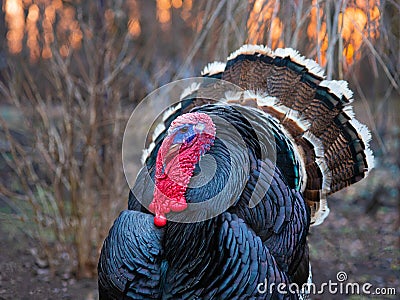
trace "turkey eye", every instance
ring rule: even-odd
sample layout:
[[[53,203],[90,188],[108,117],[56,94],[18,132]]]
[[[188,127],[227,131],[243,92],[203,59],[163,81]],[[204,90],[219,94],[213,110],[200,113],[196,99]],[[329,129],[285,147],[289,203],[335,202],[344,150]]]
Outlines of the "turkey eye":
[[[181,134],[182,133],[186,133],[188,130],[188,128],[187,127],[183,127],[179,130]]]

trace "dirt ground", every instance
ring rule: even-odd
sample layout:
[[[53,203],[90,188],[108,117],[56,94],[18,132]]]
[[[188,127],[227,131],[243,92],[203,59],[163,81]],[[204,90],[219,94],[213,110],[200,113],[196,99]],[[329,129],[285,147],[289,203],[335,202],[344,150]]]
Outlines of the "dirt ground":
[[[398,200],[393,200],[392,204],[387,203],[375,212],[371,213],[366,213],[365,209],[367,205],[360,205],[363,199],[342,203],[340,196],[347,194],[343,193],[331,198],[330,205],[331,212],[327,220],[321,225],[312,229],[309,237],[310,245],[310,254],[313,273],[313,280],[318,288],[324,283],[332,282],[340,283],[337,278],[339,272],[345,272],[348,279],[343,281],[343,286],[348,283],[356,283],[360,286],[370,283],[369,291],[376,294],[376,288],[394,288],[397,296],[381,295],[363,295],[351,294],[345,295],[337,293],[333,294],[314,295],[311,299],[400,299],[400,240],[398,204]]]
[[[96,280],[76,280],[61,274],[57,274],[53,277],[50,276],[49,271],[41,262],[36,260],[31,253],[36,250],[37,245],[33,245],[28,242],[23,233],[10,233],[0,229],[1,238],[0,247],[0,299],[22,299],[20,300],[28,299],[32,300],[41,299],[74,299],[91,300],[98,299],[97,286]]]
[[[394,197],[382,197],[377,208],[372,205],[371,200],[364,200],[362,196],[355,197],[353,190],[359,190],[363,185],[357,187],[335,195],[329,201],[331,212],[328,218],[322,225],[312,228],[309,238],[310,244],[310,253],[315,283],[317,287],[330,280],[337,282],[336,276],[339,271],[346,272],[348,277],[346,282],[371,283],[371,292],[377,287],[395,287],[397,296],[369,296],[375,299],[398,299],[400,292],[400,266],[399,249],[400,243],[398,195]],[[1,231],[0,252],[0,299],[81,299],[85,300],[98,299],[96,280],[76,280],[59,273],[52,279],[48,271],[40,262],[35,260],[31,254],[37,245],[31,245],[20,231],[6,232],[3,227]],[[326,293],[322,295],[314,295],[312,299],[366,299],[365,296],[349,295],[331,295]]]

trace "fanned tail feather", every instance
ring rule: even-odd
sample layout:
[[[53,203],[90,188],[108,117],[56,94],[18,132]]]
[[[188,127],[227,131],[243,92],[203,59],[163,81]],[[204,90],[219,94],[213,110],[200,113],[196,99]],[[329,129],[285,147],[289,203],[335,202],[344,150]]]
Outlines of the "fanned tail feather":
[[[275,117],[288,133],[298,148],[304,166],[306,182],[302,189],[305,198],[312,210],[312,222],[319,225],[329,212],[327,205],[326,196],[364,178],[373,167],[373,157],[372,152],[369,148],[370,134],[367,127],[354,118],[354,113],[350,105],[353,93],[348,87],[346,81],[325,80],[321,69],[317,63],[310,59],[306,59],[293,49],[278,49],[274,51],[261,46],[245,45],[229,57],[221,79],[229,81],[246,90],[251,90],[256,93],[244,93],[242,103],[249,103],[252,97],[258,108]],[[242,104],[234,99],[228,102]]]
[[[301,184],[299,188],[311,209],[312,215],[311,221],[314,225],[321,224],[330,211],[325,197],[366,177],[374,165],[374,158],[369,146],[371,136],[367,127],[354,118],[354,113],[351,106],[353,94],[345,81],[325,80],[322,68],[314,61],[301,56],[297,51],[289,48],[272,50],[267,47],[259,45],[244,45],[229,56],[226,63],[214,62],[205,67],[202,76],[221,79],[239,86],[243,91],[226,91],[223,101],[227,103],[255,107],[273,117],[291,141],[295,149],[295,154],[300,162],[300,170]],[[203,87],[194,86],[181,97],[183,103],[174,110],[167,111],[169,117],[164,119],[166,129],[170,119],[188,111],[192,108],[207,103],[207,99],[203,99],[195,94]],[[191,100],[183,104],[189,97]]]

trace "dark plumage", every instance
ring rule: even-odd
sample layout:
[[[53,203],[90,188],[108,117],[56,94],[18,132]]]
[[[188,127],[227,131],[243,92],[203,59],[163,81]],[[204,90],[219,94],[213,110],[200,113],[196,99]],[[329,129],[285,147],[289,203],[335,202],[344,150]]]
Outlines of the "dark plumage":
[[[326,196],[365,177],[373,165],[373,156],[368,147],[369,134],[367,129],[355,120],[350,106],[351,94],[345,83],[323,80],[322,72],[314,62],[304,59],[291,49],[285,49],[274,52],[264,47],[246,45],[230,56],[226,64],[212,64],[206,68],[203,75],[210,78],[223,79],[239,86],[243,91],[225,91],[223,82],[207,82],[186,92],[179,105],[164,116],[163,127],[149,150],[143,167],[130,194],[128,209],[119,216],[104,243],[98,266],[100,299],[297,299],[305,295],[288,291],[289,284],[295,283],[300,287],[310,279],[307,236],[311,223],[320,224],[329,212],[326,202]],[[185,168],[181,176],[182,183],[172,185],[167,177],[177,171],[177,165]],[[204,95],[218,95],[219,89],[223,91],[224,100],[216,103]],[[278,284],[285,284],[282,292],[277,290]],[[148,210],[149,204],[156,217],[153,224],[153,214]],[[167,191],[172,199],[162,196]]]

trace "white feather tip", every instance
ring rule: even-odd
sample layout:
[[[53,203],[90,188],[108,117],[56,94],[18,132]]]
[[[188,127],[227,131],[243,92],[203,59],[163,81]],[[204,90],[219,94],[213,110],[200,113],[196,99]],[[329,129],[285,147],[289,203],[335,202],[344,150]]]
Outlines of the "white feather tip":
[[[273,52],[270,48],[263,45],[258,45],[246,44],[240,47],[240,48],[229,55],[227,59],[229,60],[233,60],[234,59],[240,55],[252,55],[256,53],[258,53],[262,55],[266,55],[271,56]]]
[[[211,63],[210,63],[206,66],[204,68],[201,72],[201,75],[204,76],[208,75],[209,76],[217,74],[223,72],[225,69],[226,63],[216,61]]]
[[[182,93],[181,92],[180,100],[181,100],[188,96],[199,89],[200,85],[200,83],[193,82],[191,85],[184,89]]]

